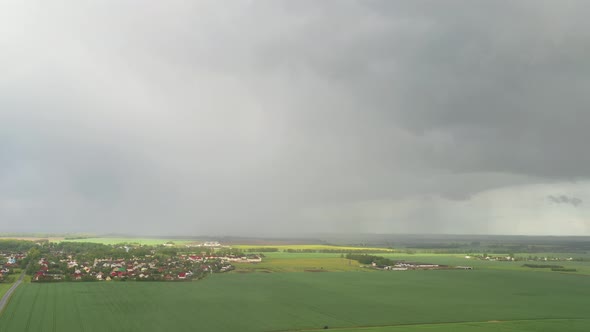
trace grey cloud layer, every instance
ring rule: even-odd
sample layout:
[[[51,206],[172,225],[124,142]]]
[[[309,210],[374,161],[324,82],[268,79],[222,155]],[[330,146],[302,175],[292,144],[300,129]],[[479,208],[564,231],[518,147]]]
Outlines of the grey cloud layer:
[[[363,214],[331,212],[334,206],[356,206],[367,201],[400,201],[421,196],[423,205],[412,203],[412,212],[396,218],[400,204],[376,208],[390,211],[384,229],[423,231],[455,229],[452,218],[441,218],[444,202],[432,209],[431,198],[441,196],[453,203],[493,188],[588,179],[590,160],[585,148],[590,117],[588,110],[589,33],[584,1],[450,1],[270,1],[141,3],[130,1],[106,2],[14,2],[0,4],[0,215],[7,228],[108,231],[151,233],[280,233],[284,231],[374,231]]]
[[[557,204],[569,204],[575,207],[576,207],[582,204],[583,202],[584,201],[579,198],[575,197],[570,197],[565,195],[553,196],[555,195],[550,195],[546,198],[550,201]]]

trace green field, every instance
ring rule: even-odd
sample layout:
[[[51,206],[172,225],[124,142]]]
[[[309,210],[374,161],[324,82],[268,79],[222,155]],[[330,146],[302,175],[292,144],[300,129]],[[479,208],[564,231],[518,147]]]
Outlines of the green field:
[[[410,255],[406,254],[378,254],[381,256],[387,257],[392,259],[399,260],[415,261],[429,263],[451,265],[464,265],[471,266],[475,268],[486,269],[511,270],[533,272],[551,272],[550,269],[534,269],[523,267],[523,264],[529,263],[536,264],[534,263],[542,264],[546,263],[560,265],[569,268],[574,268],[578,270],[577,274],[586,274],[590,275],[590,261],[549,261],[545,262],[513,261],[490,261],[475,259],[465,259],[465,254],[414,254]],[[582,257],[588,258],[588,254]],[[522,256],[528,256],[524,254]]]
[[[586,331],[590,329],[590,277],[555,273],[525,273],[517,271],[480,269],[471,271],[418,271],[362,273],[358,272],[328,273],[239,273],[215,275],[202,281],[183,283],[152,283],[130,282],[24,284],[18,289],[0,320],[0,331],[159,331],[170,329],[214,331],[280,331],[310,329],[320,329],[327,325],[332,329],[341,328],[381,332],[390,331]]]
[[[533,320],[495,321],[477,322],[453,323],[416,324],[392,326],[357,328],[329,329],[332,331],[346,331],[385,332],[447,332],[451,331],[456,332],[468,332],[472,331],[481,332],[513,332],[517,331],[522,332],[559,331],[583,332],[588,331],[589,320],[585,319],[535,319]]]
[[[12,285],[14,283],[10,282],[2,282],[4,283],[0,283],[0,299]]]
[[[297,253],[271,252],[269,253],[264,253],[265,257],[262,263],[256,264],[236,264],[239,270],[254,271],[293,272],[301,272],[311,269],[321,269],[334,272],[345,271],[373,271],[372,269],[360,268],[358,262],[342,258],[342,254],[330,253]],[[532,262],[518,261],[511,262],[507,261],[490,261],[475,259],[465,259],[465,255],[453,254],[413,254],[411,255],[399,253],[394,254],[388,253],[382,254],[373,254],[397,260],[402,260],[455,266],[462,265],[466,265],[478,269],[509,270],[527,272],[537,272],[558,273],[560,272],[554,272],[549,269],[534,269],[523,267],[523,264]],[[573,261],[559,261],[551,264],[561,265],[567,268],[574,268],[578,270],[573,274],[583,274],[590,275],[590,261],[579,262]]]
[[[490,261],[465,258],[465,254],[438,254],[397,250],[372,254],[393,259],[435,264],[472,266],[474,270],[379,271],[361,266],[358,262],[344,258],[345,254],[312,252],[290,253],[285,250],[370,250],[375,248],[305,244],[301,245],[241,245],[233,246],[245,250],[264,247],[278,248],[278,252],[265,252],[262,263],[236,263],[236,270],[228,273],[208,275],[206,279],[192,282],[132,282],[57,283],[39,284],[26,282],[21,285],[0,317],[0,331],[161,331],[167,329],[214,331],[305,331],[324,330],[324,325],[333,331],[411,332],[476,331],[590,331],[590,261],[546,261],[552,264],[578,269],[572,273],[557,272],[546,269],[523,267],[524,261]],[[179,246],[194,241],[144,238],[107,238],[72,239],[77,242],[162,244],[171,241]],[[569,253],[546,256],[568,258]],[[0,284],[0,295],[8,288]]]
[[[1,299],[10,288],[11,288],[15,281],[19,276],[22,271],[22,270],[17,268],[12,270],[14,271],[10,277],[11,281],[5,281],[1,283],[0,284],[0,297]],[[30,280],[30,276],[25,276],[25,278],[29,278],[28,280]]]

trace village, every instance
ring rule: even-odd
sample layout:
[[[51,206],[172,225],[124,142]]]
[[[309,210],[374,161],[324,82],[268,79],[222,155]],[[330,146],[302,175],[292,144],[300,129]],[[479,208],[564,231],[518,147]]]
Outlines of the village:
[[[262,255],[252,254],[244,254],[237,250],[233,250],[216,242],[209,242],[200,246],[180,248],[173,248],[169,245],[163,245],[157,246],[85,244],[69,243],[65,245],[45,244],[38,244],[27,252],[15,252],[8,250],[0,251],[0,281],[4,279],[15,270],[19,272],[24,268],[31,277],[31,282],[88,281],[185,281],[201,279],[212,273],[222,273],[234,270],[234,263],[262,263]]]

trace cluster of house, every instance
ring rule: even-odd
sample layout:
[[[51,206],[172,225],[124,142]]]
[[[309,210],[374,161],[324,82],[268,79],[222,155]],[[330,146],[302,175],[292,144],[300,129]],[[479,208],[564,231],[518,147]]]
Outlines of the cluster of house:
[[[419,269],[423,270],[428,269],[432,269],[447,268],[447,266],[443,266],[436,264],[413,263],[411,262],[399,262],[391,266],[386,266],[380,269],[387,270],[397,271],[410,270],[414,270]],[[371,265],[376,268],[376,265],[373,265],[374,263]]]
[[[140,258],[136,257],[128,260],[122,259],[95,259],[94,262],[81,262],[70,256],[66,259],[54,259],[42,258],[38,261],[39,269],[33,276],[32,281],[39,281],[80,280],[99,280],[97,281],[124,280],[128,279],[137,280],[190,280],[198,272],[206,272],[213,268],[212,264],[197,264],[186,260],[174,259],[160,260],[146,257]]]
[[[221,257],[219,258],[223,261],[239,263],[258,263],[262,262],[262,257],[258,255],[252,254],[244,256],[229,255]]]
[[[0,255],[3,257],[3,261],[5,261],[4,265],[8,267],[16,266],[18,264],[17,262],[25,258],[26,258],[26,253],[18,252],[16,253],[9,252],[5,253],[0,253]]]
[[[18,262],[26,257],[26,254],[22,253],[1,253],[0,256],[2,256],[3,257],[2,262],[3,260],[4,264],[0,264],[0,281],[4,279],[7,275],[11,273],[11,269],[15,267],[18,267]]]
[[[32,281],[84,280],[85,281],[95,280],[100,281],[123,280],[155,280],[159,281],[192,280],[210,273],[228,272],[234,269],[230,262],[249,262],[253,263],[262,261],[260,256],[252,255],[240,257],[236,256],[196,255],[180,255],[170,258],[160,260],[154,257],[136,257],[129,259],[96,258],[93,262],[83,262],[70,255],[66,258],[58,259],[58,257],[48,258],[42,258],[38,261],[39,269],[33,276]]]
[[[217,255],[213,254],[208,256],[190,255],[179,255],[180,258],[196,262],[205,262],[210,261],[219,260],[223,262],[229,262],[252,263],[257,263],[262,262],[262,257],[258,255],[253,254],[247,255]]]
[[[185,245],[185,247],[190,248],[206,247],[209,248],[229,248],[229,246],[225,246],[220,243],[217,241],[207,241],[209,242],[199,243],[190,243]]]
[[[526,257],[522,256],[522,257],[510,255],[508,256],[492,256],[486,254],[482,255],[466,255],[464,259],[475,259],[491,261],[571,261],[576,260],[572,257],[562,257],[530,256]]]
[[[509,261],[522,260],[513,256],[498,256],[478,255],[473,256],[469,255],[465,255],[465,259],[475,259],[491,261]]]
[[[11,272],[10,268],[5,265],[4,265],[0,267],[0,281],[3,280],[4,280],[5,276],[7,276]]]
[[[372,267],[377,269],[393,271],[419,270],[425,270],[446,269],[452,269],[471,270],[473,267],[465,266],[454,266],[454,267],[446,265],[432,264],[421,263],[409,262],[399,262],[391,266],[378,267],[374,262],[372,265]]]

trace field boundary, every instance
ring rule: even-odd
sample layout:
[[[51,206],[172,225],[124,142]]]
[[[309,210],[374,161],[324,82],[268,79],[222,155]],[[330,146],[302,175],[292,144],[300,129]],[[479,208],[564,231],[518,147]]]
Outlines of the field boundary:
[[[351,330],[375,328],[399,327],[410,326],[422,326],[445,325],[472,324],[496,324],[520,322],[545,321],[570,321],[575,320],[577,321],[590,320],[590,318],[581,318],[547,318],[525,319],[492,320],[476,321],[462,321],[422,323],[406,323],[382,325],[364,325],[343,327],[333,326],[328,329],[331,330]],[[271,330],[266,332],[293,332],[316,331],[323,331],[327,329],[321,327],[319,328],[296,329],[278,330]]]

